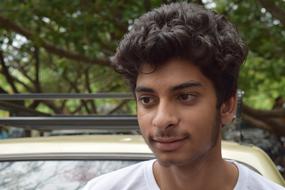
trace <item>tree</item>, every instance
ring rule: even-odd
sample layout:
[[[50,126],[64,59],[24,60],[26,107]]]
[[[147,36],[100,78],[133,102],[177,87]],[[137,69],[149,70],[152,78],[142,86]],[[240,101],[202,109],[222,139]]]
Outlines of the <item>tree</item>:
[[[269,130],[274,133],[280,136],[285,136],[285,114],[284,110],[278,110],[270,111],[275,97],[285,95],[284,87],[285,83],[285,57],[283,51],[285,43],[285,24],[284,20],[285,16],[285,5],[284,1],[258,0],[250,0],[248,1],[233,1],[229,4],[226,4],[225,1],[217,1],[217,9],[225,13],[238,27],[249,48],[249,54],[246,62],[242,69],[239,84],[240,88],[245,91],[245,104],[243,107],[243,120],[249,125]]]
[[[0,1],[0,24],[0,78],[1,84],[0,93],[47,92],[77,92],[127,91],[128,89],[121,77],[112,70],[109,63],[109,59],[113,54],[120,39],[136,18],[144,12],[163,3],[172,2],[167,0],[121,1],[112,0],[107,2],[102,0],[94,1],[88,0],[63,1],[59,0],[45,1],[32,0],[28,1]],[[285,117],[285,112],[281,110],[270,111],[273,99],[279,95],[285,96],[285,56],[284,52],[285,38],[285,3],[281,0],[250,0],[246,1],[236,0],[196,0],[195,2],[222,13],[236,25],[249,47],[249,54],[246,63],[242,68],[239,86],[245,93],[243,111],[243,119],[246,123],[256,127],[266,129],[281,136],[285,136],[285,122],[281,119]],[[40,114],[44,111],[57,114],[61,113],[76,114],[100,112],[100,103],[93,101],[68,102],[33,101],[29,102],[21,102],[12,109],[11,104],[7,105],[0,101],[0,106],[15,111],[27,112],[31,114]],[[118,101],[118,107],[111,106],[110,112],[118,111],[125,112],[131,111],[126,101],[122,102]]]
[[[1,37],[1,64],[2,82],[6,81],[5,85],[1,86],[1,92],[6,93],[31,92],[84,92],[126,90],[121,79],[110,69],[109,58],[115,50],[116,43],[123,34],[127,30],[129,18],[129,10],[135,12],[137,5],[136,3],[124,5],[124,2],[119,3],[111,2],[107,4],[99,1],[95,3],[87,1],[75,1],[72,3],[65,1],[34,1],[18,3],[11,1],[1,2],[4,12],[0,15]],[[62,112],[78,113],[82,112],[93,113],[97,113],[96,103],[93,101],[81,101],[81,103],[74,105],[69,105],[65,100],[61,104],[45,101],[37,101],[25,106],[29,109],[35,109],[42,104],[46,105],[53,113],[64,113]],[[121,9],[126,11],[121,12]]]

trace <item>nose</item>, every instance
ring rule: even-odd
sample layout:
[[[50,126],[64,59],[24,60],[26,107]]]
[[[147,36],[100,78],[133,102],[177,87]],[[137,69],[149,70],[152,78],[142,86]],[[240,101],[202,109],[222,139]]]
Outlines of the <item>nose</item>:
[[[177,125],[179,121],[178,115],[175,109],[175,106],[172,106],[171,103],[163,102],[161,100],[158,106],[154,117],[153,118],[152,123],[154,127],[162,128],[164,129],[172,126],[173,127]]]

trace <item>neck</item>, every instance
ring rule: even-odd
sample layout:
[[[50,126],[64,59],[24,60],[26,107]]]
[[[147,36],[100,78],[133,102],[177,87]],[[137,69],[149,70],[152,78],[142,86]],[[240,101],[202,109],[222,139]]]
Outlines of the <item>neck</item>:
[[[238,177],[238,172],[237,168],[233,165],[223,160],[221,154],[221,147],[220,143],[216,143],[218,144],[209,152],[201,158],[198,159],[187,165],[179,166],[174,166],[176,165],[166,167],[158,163],[160,162],[155,162],[154,167],[154,174],[158,184],[161,190],[169,190],[173,189],[182,190],[195,190],[206,189],[208,190],[233,189]]]

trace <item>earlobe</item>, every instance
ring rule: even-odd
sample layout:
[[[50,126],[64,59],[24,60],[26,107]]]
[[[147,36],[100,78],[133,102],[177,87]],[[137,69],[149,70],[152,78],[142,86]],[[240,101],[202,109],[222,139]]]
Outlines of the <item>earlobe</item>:
[[[222,126],[229,124],[234,120],[236,112],[237,101],[236,96],[232,96],[232,97],[221,105],[220,111]]]

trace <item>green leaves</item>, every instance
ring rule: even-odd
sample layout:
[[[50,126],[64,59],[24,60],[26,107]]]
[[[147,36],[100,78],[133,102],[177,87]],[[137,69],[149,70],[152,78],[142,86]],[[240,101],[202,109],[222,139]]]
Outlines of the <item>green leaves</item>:
[[[16,79],[14,83],[20,92],[36,92],[39,84],[44,92],[89,92],[112,91],[128,91],[128,88],[121,76],[117,74],[108,65],[109,58],[113,55],[120,40],[137,17],[144,13],[147,9],[159,6],[163,1],[154,0],[149,2],[143,1],[109,0],[83,1],[79,0],[67,1],[58,0],[42,1],[38,0],[20,1],[6,0],[8,1],[0,1],[0,16],[7,19],[19,29],[0,22],[0,46],[12,76]],[[279,95],[285,96],[285,56],[284,52],[285,40],[285,26],[270,12],[272,7],[263,7],[260,0],[250,0],[246,1],[234,0],[210,0],[201,2],[223,14],[236,25],[248,46],[250,51],[246,64],[242,68],[238,87],[245,91],[245,102],[257,108],[271,108],[273,99]],[[11,92],[11,85],[6,81],[2,71],[0,75],[1,87],[7,91]],[[273,4],[283,10],[285,18],[285,3],[281,0],[274,0]],[[28,36],[24,37],[18,33],[20,28],[28,32]],[[41,51],[36,56],[33,50],[37,46]],[[36,83],[36,76],[39,76],[40,84]],[[39,68],[39,73],[36,68],[37,64]]]
[[[245,91],[245,97],[244,99],[246,103],[257,108],[262,108],[271,109],[272,103],[275,97],[280,95],[285,97],[285,90],[284,86],[285,76],[285,56],[284,52],[285,44],[285,26],[280,23],[272,14],[269,7],[263,7],[259,2],[259,0],[237,1],[234,0],[230,1],[226,4],[223,0],[216,0],[217,6],[217,10],[226,14],[227,18],[230,20],[236,25],[248,46],[250,51],[246,63],[242,67],[240,76],[239,87],[240,88]],[[278,0],[273,1],[278,7],[282,9],[285,17],[285,5],[284,1]]]

